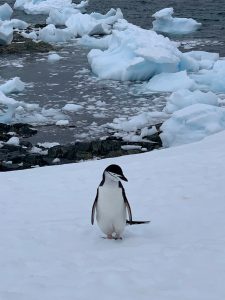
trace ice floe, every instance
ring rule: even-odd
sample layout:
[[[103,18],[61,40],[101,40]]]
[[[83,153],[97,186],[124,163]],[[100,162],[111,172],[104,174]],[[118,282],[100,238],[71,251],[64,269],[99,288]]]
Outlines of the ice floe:
[[[48,61],[50,62],[54,62],[58,61],[62,59],[62,57],[56,53],[52,53],[48,55]]]
[[[0,21],[0,45],[7,45],[11,43],[13,39],[13,26],[9,23],[6,21]]]
[[[161,128],[163,132],[160,134],[163,144],[163,146],[168,147],[194,142],[202,139],[211,134],[216,133],[225,129],[225,109],[220,107],[215,106],[206,104],[194,104],[189,106],[175,112],[172,115],[168,120],[164,122]]]
[[[72,39],[74,35],[73,34],[68,28],[60,29],[55,27],[55,25],[51,24],[39,30],[38,34],[38,38],[43,41],[46,42],[50,43],[65,42],[71,40],[71,37]]]
[[[178,71],[180,61],[182,53],[177,48],[177,44],[151,30],[146,30],[134,25],[128,23],[124,20],[121,22],[119,22],[124,30],[113,30],[111,40],[108,49],[104,51],[97,49],[92,49],[88,55],[88,60],[93,72],[101,79],[126,80],[147,80],[157,73],[166,72],[174,72]]]
[[[62,109],[63,111],[72,112],[76,112],[82,109],[83,107],[84,106],[72,103],[69,103],[65,105]]]
[[[6,20],[10,20],[11,17],[13,12],[12,8],[6,3],[2,4],[4,5],[0,5],[0,20],[4,21]]]
[[[110,34],[112,29],[112,25],[118,21],[119,19],[123,19],[123,15],[120,9],[116,9],[118,10],[110,10],[110,14],[106,15],[96,14],[85,14],[79,13],[71,15],[65,24],[74,34],[76,36],[82,36],[86,34],[91,35],[101,35]]]
[[[174,34],[187,34],[195,31],[200,28],[201,24],[191,18],[173,18],[172,15],[174,11],[172,7],[168,8],[165,8],[159,11],[152,15],[155,19],[153,22],[153,29],[158,32]]]
[[[183,108],[193,104],[201,103],[216,106],[218,106],[219,103],[217,95],[209,91],[210,92],[203,92],[199,90],[193,91],[193,92],[188,90],[182,89],[184,90],[179,90],[173,93],[168,97],[167,98],[167,102],[165,107],[164,110],[166,113],[172,113]]]
[[[158,74],[151,78],[149,82],[146,84],[144,84],[143,88],[144,92],[149,92],[147,91],[154,92],[171,92],[176,91],[180,89],[193,89],[195,85],[195,84],[194,80],[189,77],[186,71],[179,71],[181,72],[171,73],[162,73]]]
[[[199,89],[210,90],[217,93],[225,93],[225,60],[222,60],[222,59],[215,62],[212,69],[208,70],[206,69],[200,70],[197,74],[193,74],[189,76],[194,79]]]
[[[4,93],[5,94],[7,94],[21,92],[25,89],[25,85],[24,82],[21,81],[19,77],[15,77],[5,82],[4,84],[0,85],[0,91]]]

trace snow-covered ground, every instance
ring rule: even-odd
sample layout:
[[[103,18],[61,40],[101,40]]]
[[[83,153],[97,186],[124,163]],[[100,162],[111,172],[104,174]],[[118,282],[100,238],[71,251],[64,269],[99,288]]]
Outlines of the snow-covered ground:
[[[5,173],[0,174],[1,189],[0,206],[0,300],[44,300],[101,299],[112,300],[116,299],[131,300],[141,299],[168,300],[222,300],[225,296],[224,284],[225,278],[225,200],[225,173],[224,169],[225,151],[225,130],[199,142],[138,155],[66,165]],[[101,239],[102,234],[97,227],[90,224],[90,214],[97,187],[101,179],[102,172],[109,163],[119,163],[129,181],[125,187],[133,212],[134,220],[152,220],[149,225],[127,227],[122,241]]]

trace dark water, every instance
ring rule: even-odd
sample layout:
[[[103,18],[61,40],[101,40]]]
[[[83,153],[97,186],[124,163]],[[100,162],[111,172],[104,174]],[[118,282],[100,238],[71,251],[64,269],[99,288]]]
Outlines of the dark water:
[[[47,63],[47,54],[29,54],[25,56],[8,55],[0,57],[0,75],[5,79],[9,79],[15,76],[19,76],[25,82],[29,84],[24,93],[14,96],[21,100],[32,103],[37,103],[46,108],[60,108],[68,102],[72,102],[83,105],[84,109],[77,113],[70,113],[70,124],[74,126],[70,128],[61,128],[54,126],[39,126],[39,134],[33,140],[38,141],[55,141],[63,143],[72,141],[76,139],[92,138],[104,134],[105,130],[100,125],[110,122],[116,117],[133,115],[145,111],[162,110],[166,100],[162,94],[159,101],[155,99],[160,95],[143,96],[136,96],[131,93],[133,83],[128,82],[98,81],[91,73],[86,56],[89,51],[73,43],[61,46],[58,50],[63,59],[55,63]],[[153,20],[151,16],[156,11],[166,7],[174,7],[174,16],[193,18],[202,23],[201,29],[193,34],[173,39],[187,42],[195,49],[221,53],[220,56],[225,56],[225,0],[185,1],[178,0],[174,1],[142,0],[118,1],[90,0],[89,12],[96,11],[104,13],[112,7],[120,7],[126,19],[130,22],[145,28],[150,28]],[[15,11],[13,16],[34,24],[45,22],[46,16],[25,15],[22,11]],[[7,1],[11,6],[15,1]],[[104,105],[99,105],[100,101],[104,101]],[[7,2],[1,0],[0,4]]]

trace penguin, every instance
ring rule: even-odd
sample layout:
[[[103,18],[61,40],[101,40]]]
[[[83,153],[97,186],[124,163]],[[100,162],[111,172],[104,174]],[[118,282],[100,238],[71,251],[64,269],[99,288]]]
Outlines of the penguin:
[[[104,170],[101,183],[98,187],[96,196],[92,207],[91,220],[92,225],[94,224],[95,214],[96,212],[96,218],[98,225],[103,233],[106,234],[107,239],[122,239],[122,234],[125,228],[126,224],[132,225],[135,224],[140,224],[149,223],[149,221],[132,221],[132,215],[131,208],[129,203],[123,186],[120,180],[128,181],[124,175],[122,170],[120,166],[115,164],[111,164]],[[126,219],[128,214],[128,220]]]

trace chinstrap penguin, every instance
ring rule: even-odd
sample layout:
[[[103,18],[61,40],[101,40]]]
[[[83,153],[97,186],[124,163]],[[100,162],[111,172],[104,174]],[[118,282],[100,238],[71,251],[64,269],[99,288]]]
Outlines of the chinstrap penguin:
[[[126,224],[131,224],[129,225],[138,224],[149,223],[149,221],[132,221],[132,214],[129,202],[128,202],[124,188],[120,180],[128,181],[124,175],[121,167],[115,164],[110,165],[104,170],[102,180],[98,188],[95,200],[92,207],[91,223],[94,224],[95,214],[96,211],[96,219],[99,226],[103,233],[105,233],[108,239],[122,239],[121,236],[125,228]],[[128,214],[128,220],[126,219]]]

